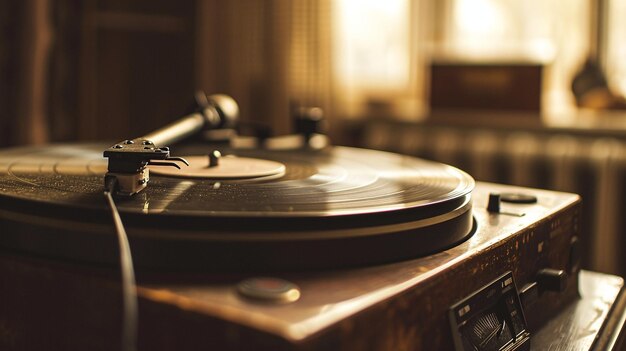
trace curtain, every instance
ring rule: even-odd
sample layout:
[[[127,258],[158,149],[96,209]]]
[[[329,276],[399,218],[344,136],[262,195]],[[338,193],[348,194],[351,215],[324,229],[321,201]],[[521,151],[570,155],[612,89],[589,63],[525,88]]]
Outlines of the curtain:
[[[0,145],[29,144],[41,144],[47,142],[48,138],[47,105],[47,74],[49,54],[52,38],[52,34],[49,15],[50,4],[49,0],[26,0],[21,2],[9,1],[0,1],[0,23],[2,30],[2,40],[0,44],[0,72],[1,76],[0,89]]]
[[[330,0],[274,0],[258,1],[236,0],[224,1],[211,0],[198,2],[196,86],[209,92],[220,92],[232,95],[240,105],[243,120],[261,122],[271,127],[275,134],[291,133],[290,109],[296,106],[321,107],[328,113],[330,108],[331,85],[330,76]]]

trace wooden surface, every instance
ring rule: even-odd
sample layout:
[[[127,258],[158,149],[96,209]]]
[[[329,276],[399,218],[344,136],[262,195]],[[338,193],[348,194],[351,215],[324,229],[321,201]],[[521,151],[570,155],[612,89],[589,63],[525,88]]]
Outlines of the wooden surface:
[[[518,288],[531,281],[538,269],[548,267],[577,272],[578,266],[569,264],[569,241],[577,231],[578,197],[570,194],[481,183],[473,193],[474,215],[479,224],[476,233],[469,240],[450,249],[430,256],[386,265],[334,271],[281,274],[275,271],[272,276],[287,279],[300,286],[302,294],[298,302],[286,305],[263,304],[245,299],[236,293],[235,285],[246,276],[197,273],[138,272],[139,293],[139,350],[196,350],[200,344],[214,350],[287,350],[292,351],[333,350],[449,350],[453,348],[447,316],[448,308],[506,271],[513,271]],[[0,254],[0,349],[27,350],[101,350],[113,349],[119,344],[120,294],[116,269],[58,262],[16,254]],[[489,191],[506,192],[530,192],[538,197],[539,203],[530,205],[502,204],[503,211],[525,213],[522,217],[488,213],[485,208]],[[568,293],[542,296],[536,303],[536,311],[554,311],[576,298],[577,274],[568,280]]]
[[[622,291],[624,286],[624,280],[616,276],[587,271],[581,271],[579,289],[581,294],[581,298],[572,303],[531,337],[531,350],[570,351],[607,350],[624,350],[624,346],[621,333],[624,325],[626,298]]]
[[[469,240],[448,250],[422,258],[380,266],[318,273],[281,274],[277,276],[294,282],[301,287],[302,297],[297,303],[289,305],[267,305],[241,298],[233,288],[233,281],[209,284],[204,283],[170,284],[161,281],[155,284],[144,284],[139,294],[147,299],[184,308],[190,306],[198,312],[233,324],[246,326],[287,340],[292,343],[308,342],[335,329],[348,328],[342,331],[345,338],[356,338],[360,332],[349,330],[347,324],[358,326],[357,319],[371,323],[383,316],[389,321],[407,319],[413,322],[404,324],[398,322],[406,333],[414,333],[421,336],[407,338],[412,340],[408,345],[425,347],[429,345],[451,345],[451,341],[446,339],[447,331],[447,310],[451,305],[509,270],[513,271],[519,288],[530,280],[540,268],[551,267],[567,270],[570,237],[574,232],[577,195],[505,186],[479,184],[473,194],[474,202],[473,212],[479,224],[477,231]],[[485,208],[489,191],[504,192],[530,192],[539,198],[538,204],[526,205],[503,204],[503,211],[524,213],[523,217],[491,214]],[[542,310],[549,310],[573,296],[552,296],[549,301],[539,301]],[[559,211],[563,211],[559,221],[553,220]],[[425,338],[426,330],[431,330],[430,336]]]

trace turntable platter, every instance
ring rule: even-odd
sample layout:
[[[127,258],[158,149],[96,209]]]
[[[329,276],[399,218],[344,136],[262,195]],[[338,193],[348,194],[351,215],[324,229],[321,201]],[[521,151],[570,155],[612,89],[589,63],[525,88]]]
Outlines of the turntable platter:
[[[195,178],[177,174],[173,176],[151,173],[150,185],[146,190],[130,198],[117,200],[118,206],[128,231],[138,267],[178,268],[191,267],[203,270],[227,266],[237,270],[321,268],[395,261],[439,251],[466,239],[472,234],[471,197],[474,181],[469,175],[453,167],[414,158],[376,151],[339,147],[317,151],[221,150],[224,154],[243,159],[247,158],[285,166],[278,177]],[[0,245],[28,252],[75,260],[110,263],[117,261],[113,232],[101,190],[107,161],[101,157],[106,145],[88,145],[81,144],[8,149],[0,152],[0,224],[8,228],[0,238]],[[177,148],[177,154],[205,155],[207,146]]]

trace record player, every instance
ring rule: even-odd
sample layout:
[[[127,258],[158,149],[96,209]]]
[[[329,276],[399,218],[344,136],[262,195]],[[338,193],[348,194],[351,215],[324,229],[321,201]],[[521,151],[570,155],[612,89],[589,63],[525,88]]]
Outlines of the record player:
[[[184,118],[151,134],[111,145],[70,144],[0,150],[1,293],[6,296],[0,310],[0,346],[18,349],[117,349],[120,344],[120,326],[126,324],[117,266],[120,255],[110,208],[102,196],[104,187],[113,194],[114,204],[129,242],[137,278],[138,320],[133,321],[139,349],[286,350],[529,350],[536,330],[578,297],[580,197],[573,194],[476,182],[466,172],[434,162],[384,152],[329,145],[317,129],[319,120],[311,110],[299,119],[299,134],[284,138],[245,138],[231,135],[223,140],[166,147],[204,129],[228,129],[236,122],[237,106],[228,96],[197,97],[198,109]]]

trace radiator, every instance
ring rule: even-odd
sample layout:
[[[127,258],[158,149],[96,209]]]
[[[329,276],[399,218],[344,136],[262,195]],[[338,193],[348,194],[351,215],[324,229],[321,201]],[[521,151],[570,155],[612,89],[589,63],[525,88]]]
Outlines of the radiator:
[[[476,180],[578,193],[583,198],[583,214],[581,222],[581,241],[583,249],[583,268],[621,275],[626,274],[626,260],[621,253],[626,246],[626,240],[622,238],[626,223],[626,142],[616,138],[600,137],[587,137],[576,135],[514,131],[426,127],[401,123],[375,122],[367,125],[362,135],[361,146],[416,156],[453,165],[470,173]]]

